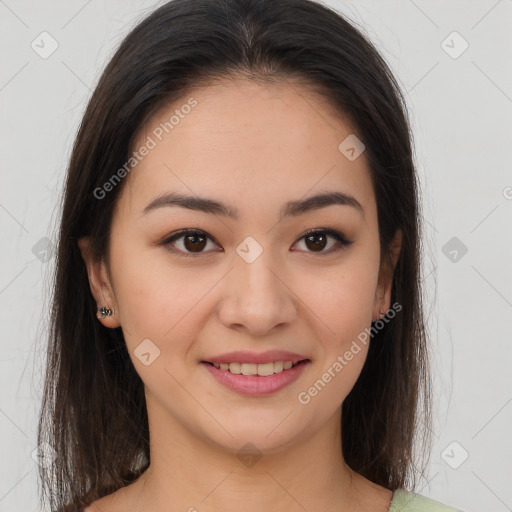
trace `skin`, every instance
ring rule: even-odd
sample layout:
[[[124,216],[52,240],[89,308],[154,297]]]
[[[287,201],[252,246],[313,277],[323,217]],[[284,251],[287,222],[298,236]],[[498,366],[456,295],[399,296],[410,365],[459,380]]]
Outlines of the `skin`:
[[[354,129],[313,92],[289,81],[264,86],[240,79],[216,82],[157,112],[138,135],[135,148],[192,95],[199,103],[127,176],[113,218],[109,272],[105,263],[95,264],[89,256],[87,237],[78,240],[97,305],[114,308],[114,315],[100,320],[107,328],[122,327],[130,357],[145,386],[150,432],[151,466],[136,482],[94,502],[86,512],[197,510],[201,511],[330,511],[341,510],[386,512],[393,493],[359,476],[345,464],[341,449],[341,404],[359,377],[367,352],[366,346],[305,406],[297,400],[299,392],[307,390],[347,350],[360,333],[390,307],[391,275],[402,244],[399,230],[392,245],[392,269],[381,262],[376,202],[364,154],[350,162],[337,147]],[[199,362],[230,350],[264,351],[277,348],[307,355],[312,361],[297,381],[268,397],[248,397],[223,388]],[[177,207],[163,207],[142,215],[144,207],[164,191],[211,197],[239,209],[239,220]],[[363,214],[351,206],[334,205],[277,221],[282,204],[322,191],[342,191],[355,197],[364,209]],[[157,242],[184,228],[196,228],[213,237],[189,258],[175,254]],[[312,228],[332,228],[344,234],[353,244],[328,254],[339,243],[329,237],[325,248],[306,244],[303,233]],[[253,263],[247,263],[235,250],[248,235],[254,238],[264,250]],[[148,338],[160,349],[160,355],[147,367],[133,354],[139,343]],[[263,457],[249,468],[236,455],[248,441],[255,445]],[[177,251],[192,252],[182,237],[171,246]]]

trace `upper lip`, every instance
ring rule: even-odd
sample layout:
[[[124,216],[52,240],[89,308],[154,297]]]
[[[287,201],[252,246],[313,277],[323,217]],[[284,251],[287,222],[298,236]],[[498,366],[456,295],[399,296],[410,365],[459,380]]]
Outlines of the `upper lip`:
[[[280,350],[272,350],[260,353],[245,351],[230,352],[222,354],[205,359],[204,362],[219,363],[247,363],[260,364],[278,361],[291,361],[295,363],[309,358],[307,356]]]

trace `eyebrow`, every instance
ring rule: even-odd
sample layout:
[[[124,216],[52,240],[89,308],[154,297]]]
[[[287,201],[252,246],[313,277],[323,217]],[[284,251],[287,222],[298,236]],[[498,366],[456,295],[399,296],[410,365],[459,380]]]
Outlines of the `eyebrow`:
[[[176,193],[166,193],[152,200],[144,209],[140,215],[144,215],[150,212],[163,207],[179,207],[224,216],[235,220],[239,220],[239,213],[238,209],[222,202],[214,199],[196,196],[185,195]],[[333,205],[338,205],[349,206],[355,209],[364,216],[364,209],[357,199],[350,195],[339,191],[331,191],[322,193],[299,200],[289,201],[281,208],[280,215],[280,220],[286,217],[295,217],[310,211],[316,210]]]

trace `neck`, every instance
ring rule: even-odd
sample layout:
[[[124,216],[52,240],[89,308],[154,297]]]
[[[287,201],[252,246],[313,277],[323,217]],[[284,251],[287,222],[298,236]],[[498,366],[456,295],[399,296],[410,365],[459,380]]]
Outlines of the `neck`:
[[[309,510],[356,510],[363,478],[352,471],[344,462],[341,447],[341,406],[320,429],[310,433],[304,432],[300,439],[292,440],[261,451],[252,444],[253,453],[247,453],[250,447],[244,443],[236,445],[247,447],[243,451],[235,446],[230,450],[197,433],[188,431],[176,420],[171,418],[159,405],[148,396],[147,404],[151,436],[150,443],[151,463],[146,471],[133,486],[131,510],[151,510],[155,512],[168,512],[170,506],[175,510],[210,512],[221,510],[227,512],[254,512],[280,510],[300,511]]]

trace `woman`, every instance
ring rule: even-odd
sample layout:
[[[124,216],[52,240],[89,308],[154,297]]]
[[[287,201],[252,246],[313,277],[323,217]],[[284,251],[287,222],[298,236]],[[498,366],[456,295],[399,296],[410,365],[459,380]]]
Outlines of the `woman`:
[[[39,443],[47,442],[58,455],[50,469],[40,472],[51,509],[93,512],[186,510],[193,511],[345,510],[360,511],[455,510],[413,492],[417,465],[412,441],[417,440],[421,455],[429,452],[430,394],[426,337],[421,307],[418,192],[405,104],[395,80],[382,58],[364,36],[335,11],[309,0],[174,0],[156,10],[127,36],[105,70],[84,114],[69,166],[63,207],[45,396],[39,427]]]

